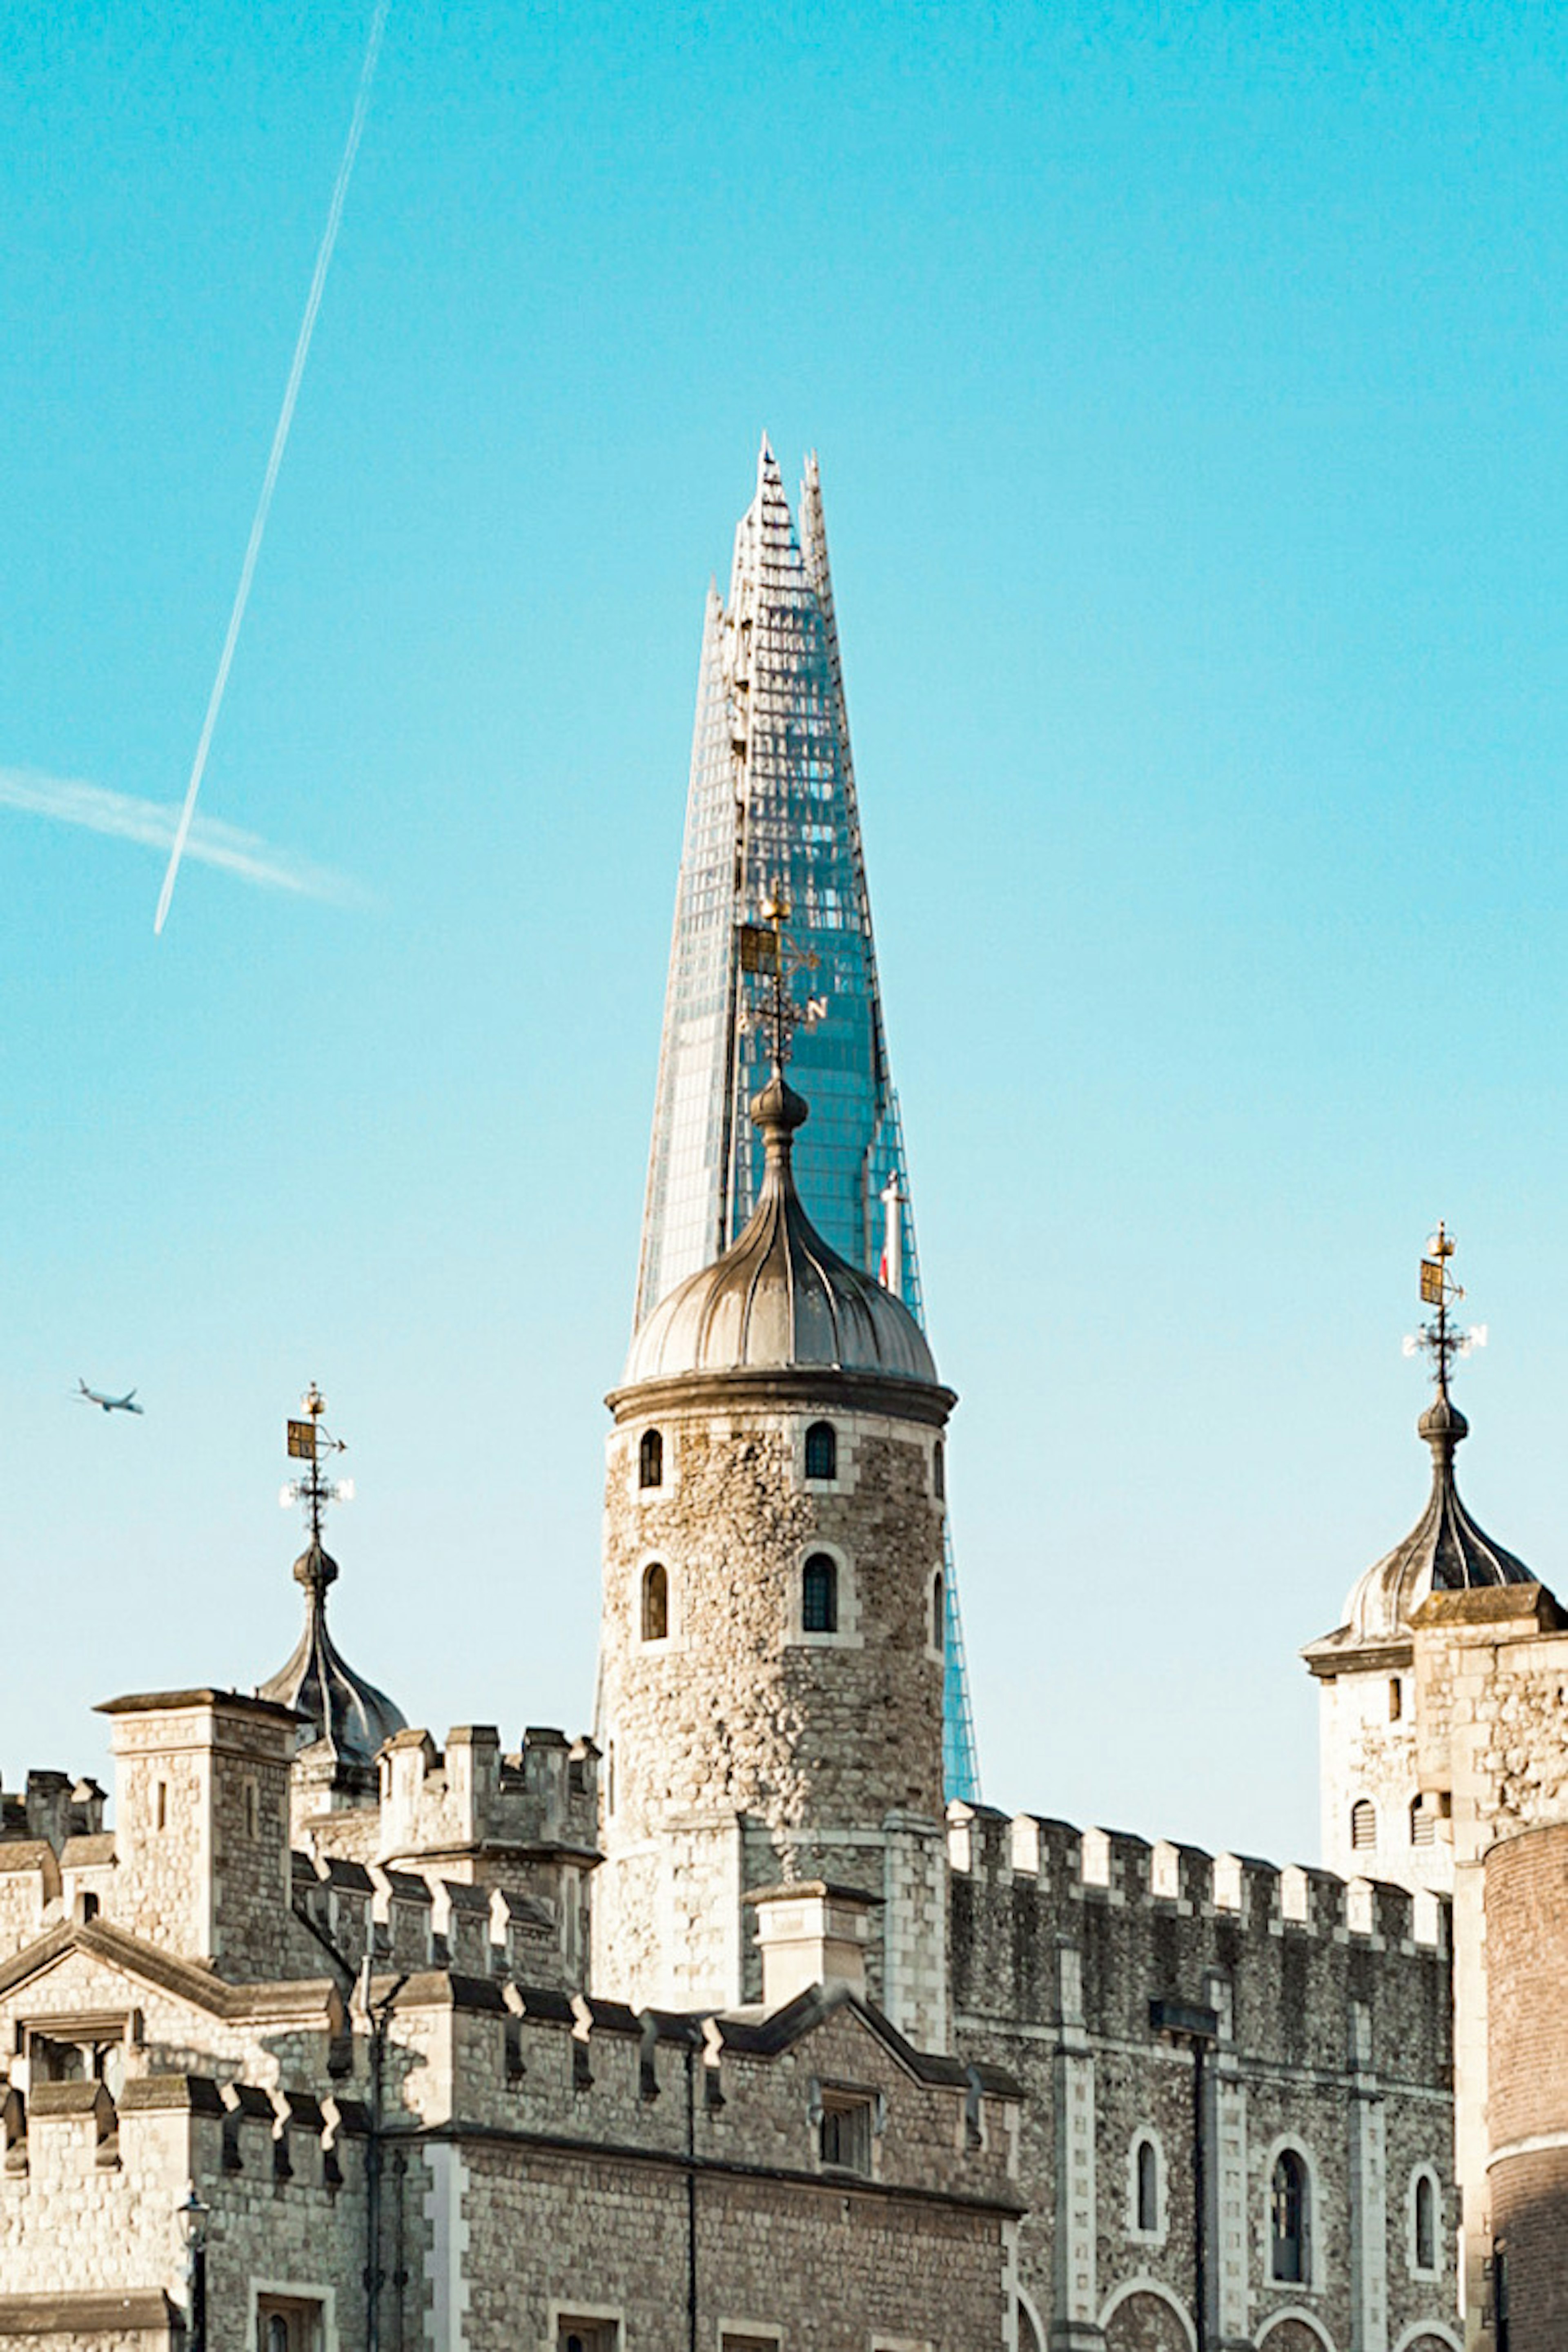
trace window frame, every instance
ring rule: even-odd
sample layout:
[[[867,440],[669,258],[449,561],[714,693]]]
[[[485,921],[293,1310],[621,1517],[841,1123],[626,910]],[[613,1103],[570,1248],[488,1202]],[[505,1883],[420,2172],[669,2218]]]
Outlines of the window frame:
[[[621,2352],[625,2343],[625,2307],[590,2305],[575,2298],[554,2298],[546,2305],[546,2352],[563,2352],[563,2330],[578,2327],[588,2333],[611,2330],[609,2352]]]
[[[1167,2232],[1167,2181],[1164,2152],[1160,2136],[1152,2125],[1142,2124],[1135,2131],[1129,2148],[1126,2235],[1145,2246],[1163,2244]],[[1152,2168],[1153,2214],[1152,2224],[1143,2224],[1142,2161],[1146,2153]]]
[[[658,1424],[648,1424],[642,1429],[638,1437],[636,1460],[637,1491],[644,1495],[663,1495],[666,1490],[666,1446],[663,1428]],[[647,1475],[650,1464],[658,1474],[651,1477]]]
[[[1310,2155],[1300,2140],[1287,2136],[1274,2142],[1267,2156],[1264,2186],[1264,2282],[1269,2286],[1290,2286],[1310,2294],[1319,2288],[1316,2237],[1317,2175]],[[1280,2273],[1276,2263],[1280,2249],[1292,2242],[1277,2235],[1275,2215],[1276,2177],[1287,2158],[1299,2168],[1301,2198],[1298,2268],[1294,2275]]]
[[[837,1484],[839,1454],[838,1432],[835,1423],[823,1416],[819,1416],[805,1425],[802,1439],[802,1473],[804,1481],[811,1486],[830,1486]],[[826,1442],[826,1468],[813,1467],[813,1442],[824,1437]]]
[[[850,2084],[826,2084],[818,2085],[813,2105],[814,2151],[818,2170],[868,2179],[876,2178],[876,2151],[879,2136],[878,2095],[872,2091]],[[860,2128],[856,2131],[857,2153],[863,2131],[864,2163],[853,2157],[831,2156],[826,2151],[830,2118],[839,2124],[853,2119]]]
[[[1411,2278],[1427,2283],[1442,2279],[1444,2265],[1445,2225],[1442,2185],[1435,2165],[1425,2160],[1412,2168],[1407,2191],[1407,2265]],[[1431,2202],[1432,2260],[1429,2265],[1421,2261],[1420,2225],[1420,2196],[1423,2187],[1429,2191]]]
[[[265,2329],[267,2321],[275,2315],[309,2322],[309,2336],[303,2340],[302,2352],[338,2352],[339,2338],[336,2314],[336,2289],[317,2283],[286,2279],[252,2278],[249,2283],[247,2344],[267,2352]]]
[[[683,1593],[680,1578],[667,1549],[650,1545],[639,1555],[630,1571],[628,1605],[630,1647],[632,1654],[650,1653],[658,1655],[684,1646],[684,1630],[681,1611]],[[645,1633],[645,1602],[647,1574],[655,1567],[662,1568],[665,1575],[666,1607],[666,1633],[660,1637]]]
[[[639,1647],[646,1649],[668,1648],[673,1630],[673,1582],[668,1564],[662,1556],[655,1556],[645,1561],[639,1569],[637,1590],[637,1620]],[[650,1631],[651,1601],[657,1589],[662,1626],[658,1632]],[[661,1580],[656,1589],[654,1582],[656,1577]]]
[[[815,1536],[799,1548],[787,1592],[786,1642],[795,1645],[826,1648],[858,1648],[864,1646],[859,1626],[858,1585],[851,1559],[840,1545]],[[837,1620],[834,1631],[811,1631],[806,1628],[805,1611],[805,1575],[807,1563],[819,1556],[826,1558],[836,1570]]]
[[[939,1567],[932,1571],[928,1586],[926,1641],[926,1650],[929,1659],[946,1666],[947,1582],[944,1567]]]

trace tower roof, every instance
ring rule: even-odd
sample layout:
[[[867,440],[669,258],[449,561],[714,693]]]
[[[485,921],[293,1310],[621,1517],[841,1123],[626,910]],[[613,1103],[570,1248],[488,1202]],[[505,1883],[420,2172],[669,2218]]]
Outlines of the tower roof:
[[[342,1763],[369,1765],[386,1739],[405,1727],[405,1717],[392,1700],[350,1668],[332,1643],[326,1626],[326,1591],[339,1576],[338,1565],[314,1538],[294,1564],[294,1579],[304,1587],[307,1598],[306,1623],[299,1643],[283,1668],[258,1687],[257,1696],[295,1708],[310,1727],[301,1733],[302,1743],[321,1742]]]
[[[661,1302],[633,1339],[624,1386],[691,1374],[821,1366],[940,1386],[931,1350],[915,1318],[891,1292],[841,1257],[816,1231],[796,1192],[792,1165],[793,1137],[808,1117],[808,1106],[776,1069],[750,1108],[765,1147],[764,1181],[756,1209],[740,1237],[715,1263],[689,1276]]]
[[[1465,1296],[1448,1270],[1457,1245],[1440,1223],[1421,1261],[1420,1297],[1436,1313],[1406,1345],[1406,1351],[1426,1350],[1435,1365],[1436,1393],[1417,1423],[1417,1433],[1431,1449],[1434,1476],[1426,1509],[1407,1536],[1363,1573],[1346,1598],[1344,1624],[1303,1652],[1313,1673],[1331,1674],[1343,1652],[1405,1641],[1415,1612],[1431,1593],[1537,1584],[1532,1571],[1482,1530],[1459,1498],[1453,1464],[1457,1447],[1468,1433],[1468,1423],[1448,1394],[1451,1361],[1485,1339],[1484,1327],[1462,1332],[1450,1318],[1450,1307]]]
[[[1468,1433],[1468,1422],[1448,1396],[1446,1382],[1417,1422],[1418,1433],[1432,1450],[1433,1484],[1424,1513],[1405,1538],[1363,1574],[1347,1598],[1343,1633],[1350,1643],[1371,1643],[1400,1638],[1408,1630],[1415,1610],[1433,1592],[1539,1581],[1531,1570],[1481,1529],[1458,1496],[1454,1465],[1455,1449]]]

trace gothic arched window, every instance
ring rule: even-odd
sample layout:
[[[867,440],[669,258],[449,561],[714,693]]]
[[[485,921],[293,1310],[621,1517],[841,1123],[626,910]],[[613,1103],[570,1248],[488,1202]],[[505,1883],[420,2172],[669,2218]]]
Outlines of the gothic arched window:
[[[638,1461],[638,1483],[641,1489],[658,1489],[663,1485],[663,1444],[661,1432],[655,1427],[644,1431],[640,1441]]]
[[[1273,2169],[1270,2192],[1270,2276],[1277,2282],[1308,2284],[1310,2277],[1309,2245],[1310,2212],[1309,2176],[1304,2160],[1295,2150],[1286,2149],[1279,2154]]]
[[[808,1633],[832,1633],[837,1631],[837,1567],[827,1554],[816,1553],[806,1559],[802,1576],[802,1629]]]
[[[1376,1820],[1375,1808],[1370,1800],[1362,1797],[1352,1804],[1351,1815],[1351,1846],[1356,1852],[1373,1850],[1376,1843]]]
[[[837,1475],[837,1434],[832,1423],[819,1420],[807,1427],[805,1444],[805,1475],[808,1480],[833,1480]]]
[[[645,1569],[642,1579],[641,1629],[643,1642],[663,1641],[668,1637],[669,1627],[668,1571],[662,1563],[653,1562]]]

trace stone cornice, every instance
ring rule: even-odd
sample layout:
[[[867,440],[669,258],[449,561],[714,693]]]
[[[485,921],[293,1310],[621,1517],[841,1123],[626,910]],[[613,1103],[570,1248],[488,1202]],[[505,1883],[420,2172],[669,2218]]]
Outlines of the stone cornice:
[[[618,1424],[689,1409],[716,1413],[733,1409],[781,1409],[794,1411],[813,1407],[868,1412],[942,1429],[958,1401],[956,1392],[947,1388],[886,1375],[819,1366],[793,1369],[734,1369],[722,1372],[685,1373],[611,1391],[605,1401]]]

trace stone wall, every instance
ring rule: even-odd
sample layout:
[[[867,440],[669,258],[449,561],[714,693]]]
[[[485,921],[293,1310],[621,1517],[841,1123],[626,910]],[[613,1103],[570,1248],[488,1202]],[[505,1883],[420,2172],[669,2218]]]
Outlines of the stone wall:
[[[906,1967],[892,1987],[898,2023],[928,2035],[943,2004],[911,1977],[904,1895],[929,1903],[931,1881],[889,1857],[888,1816],[940,1819],[942,1654],[931,1642],[931,1581],[942,1567],[943,1506],[934,1491],[935,1426],[848,1404],[825,1371],[818,1394],[750,1402],[714,1380],[693,1400],[617,1398],[619,1424],[608,1442],[599,1741],[605,1750],[604,1866],[595,1890],[595,1982],[637,2000],[721,2003],[756,1997],[761,1983],[739,1904],[749,1888],[815,1876],[890,1895],[888,1932],[906,1935]],[[808,1633],[802,1621],[801,1570],[814,1551],[825,1551],[837,1569],[837,1625],[831,1633]],[[837,1470],[830,1481],[805,1477],[805,1430],[823,1418],[836,1430]],[[643,1579],[657,1562],[668,1580],[668,1630],[647,1639]],[[638,1447],[647,1426],[662,1433],[664,1476],[655,1490],[638,1486]],[[874,1996],[887,1992],[879,1946],[869,1960]]]
[[[1200,2112],[1205,2185],[1205,2246],[1211,2342],[1255,2342],[1294,2305],[1307,2307],[1333,2347],[1384,2352],[1425,2320],[1440,2327],[1455,2295],[1451,2256],[1428,2278],[1412,2274],[1406,2190],[1418,2165],[1452,2179],[1447,1906],[1398,1890],[1041,1820],[953,1806],[952,1953],[958,2055],[1000,2060],[1025,2084],[1019,2178],[1030,2208],[1019,2237],[1019,2284],[1059,2344],[1161,2345],[1192,2299],[1194,2273],[1194,2062],[1190,2041],[1158,2030],[1152,2001],[1212,2014]],[[1285,2147],[1307,2164],[1310,2200],[1308,2276],[1300,2284],[1275,2280],[1269,2210],[1272,2168]],[[1136,2196],[1137,2147],[1146,2137],[1154,2148],[1158,2192],[1153,2229],[1141,2228]]]
[[[1494,2299],[1506,2298],[1509,2352],[1558,2352],[1568,2341],[1568,2035],[1564,2034],[1559,1992],[1568,1974],[1568,1824],[1520,1832],[1491,1851],[1485,1863],[1486,1931],[1489,1984],[1489,2162],[1494,2261]]]

